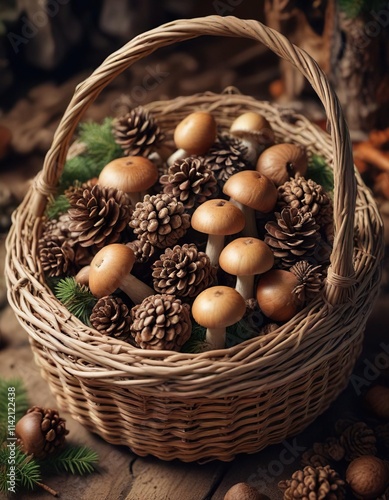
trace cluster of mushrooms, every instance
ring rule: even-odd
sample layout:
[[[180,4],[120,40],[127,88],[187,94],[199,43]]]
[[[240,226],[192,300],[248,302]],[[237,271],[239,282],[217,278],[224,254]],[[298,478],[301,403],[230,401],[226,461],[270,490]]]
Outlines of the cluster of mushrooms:
[[[196,173],[183,175],[182,193],[191,193],[198,202],[186,205],[169,184],[169,175],[175,175],[188,158],[205,158],[220,134],[215,118],[207,111],[196,111],[185,117],[176,127],[174,133],[175,151],[163,161],[159,155],[139,156],[126,156],[114,160],[105,166],[95,182],[101,186],[118,189],[129,196],[133,213],[138,215],[129,224],[137,240],[108,243],[98,250],[90,264],[77,274],[76,280],[87,286],[97,299],[114,295],[118,290],[128,295],[132,302],[131,319],[136,331],[132,331],[137,347],[152,349],[166,348],[177,350],[190,338],[192,319],[206,329],[206,344],[210,350],[225,348],[226,328],[240,321],[247,313],[251,301],[270,322],[282,322],[290,320],[302,306],[293,291],[298,284],[297,277],[287,270],[275,268],[274,252],[259,236],[258,227],[270,219],[278,198],[278,188],[296,174],[303,176],[307,170],[307,154],[303,147],[293,144],[275,144],[275,135],[268,121],[260,114],[250,111],[238,116],[224,136],[241,143],[249,168],[240,169],[231,164],[232,175],[226,175],[222,182],[213,181],[206,187],[202,177],[203,191],[196,190]],[[158,275],[166,286],[162,291],[132,274],[133,266],[144,267],[144,275],[150,276],[154,268],[156,254],[160,264],[174,252],[178,245],[181,252],[184,247],[202,254],[200,266],[208,267],[207,279],[198,279],[191,288],[192,293],[179,296],[180,282],[169,291],[169,275]],[[150,261],[140,250],[146,244],[156,252]],[[185,279],[191,281],[188,269],[199,264],[186,262]],[[177,262],[174,271],[176,277],[180,275],[181,262]],[[153,337],[164,339],[164,343],[148,341]],[[168,339],[173,327],[176,340]]]

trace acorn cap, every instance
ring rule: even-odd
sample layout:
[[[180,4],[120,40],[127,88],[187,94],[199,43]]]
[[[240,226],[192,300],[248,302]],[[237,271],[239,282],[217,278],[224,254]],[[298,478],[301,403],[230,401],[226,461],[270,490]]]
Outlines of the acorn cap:
[[[245,225],[245,218],[243,213],[240,209],[230,202],[223,199],[211,199],[201,204],[192,215],[191,222],[192,227],[197,231],[211,235],[229,235],[237,233],[243,229]]]
[[[135,255],[131,248],[123,244],[111,244],[102,248],[94,257],[90,265],[89,280],[89,287],[93,295],[99,298],[109,295],[119,288],[124,277],[130,273],[135,262]]]
[[[130,156],[114,159],[103,168],[98,179],[98,183],[102,186],[113,187],[127,193],[137,193],[148,189],[157,182],[159,176],[157,167],[153,162],[146,158],[141,156]]]
[[[272,181],[264,175],[256,171],[250,170],[245,170],[232,175],[226,182],[223,188],[223,192],[238,202],[255,210],[265,213],[267,213],[273,210],[276,204],[278,196],[277,189]]]
[[[235,276],[246,275],[252,275],[261,274],[271,269],[274,263],[274,258],[273,253],[266,243],[256,238],[250,237],[240,237],[229,243],[222,251],[219,258],[219,263],[223,270]]]
[[[192,314],[196,322],[207,328],[221,328],[229,326],[239,321],[245,313],[246,309],[246,303],[242,296],[233,288],[225,286],[214,286],[205,290],[198,295],[192,305]]]
[[[185,117],[177,126],[174,132],[174,141],[177,148],[185,150],[189,154],[201,155],[207,152],[208,150],[216,140],[217,126],[214,117],[209,112],[201,111],[194,112]]]

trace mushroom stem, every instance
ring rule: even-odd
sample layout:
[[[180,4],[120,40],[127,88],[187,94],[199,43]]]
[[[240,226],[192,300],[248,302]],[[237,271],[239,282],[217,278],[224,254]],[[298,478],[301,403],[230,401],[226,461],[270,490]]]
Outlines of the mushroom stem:
[[[135,304],[139,304],[147,297],[156,293],[154,289],[153,289],[131,274],[126,274],[122,279],[120,285],[120,289],[128,295]]]
[[[169,166],[171,166],[175,161],[183,159],[191,155],[184,150],[185,149],[179,148],[181,149],[177,149],[174,153],[171,154],[167,160],[168,167]]]
[[[252,237],[259,238],[258,231],[256,223],[255,210],[239,202],[232,198],[230,198],[229,201],[239,208],[243,212],[245,219],[245,225],[241,233],[243,237],[244,236],[248,236]]]
[[[218,267],[218,263],[220,254],[223,249],[224,245],[225,235],[213,235],[209,234],[205,253],[209,256],[210,260],[212,266]]]
[[[219,328],[208,328],[206,332],[206,341],[209,345],[211,350],[212,349],[224,349],[225,345],[226,329],[223,327]]]
[[[237,279],[235,289],[245,300],[247,300],[254,297],[255,296],[254,291],[254,275],[240,275],[242,276],[237,276]]]

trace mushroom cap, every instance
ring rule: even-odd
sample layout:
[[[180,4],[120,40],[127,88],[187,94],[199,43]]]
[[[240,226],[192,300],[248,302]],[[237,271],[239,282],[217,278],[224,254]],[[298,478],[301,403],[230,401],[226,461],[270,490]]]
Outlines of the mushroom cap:
[[[276,186],[269,178],[257,171],[249,170],[244,170],[233,175],[224,183],[223,192],[238,202],[255,210],[265,213],[271,212],[274,208],[277,202],[278,194]]]
[[[118,158],[113,160],[104,167],[101,172],[98,179],[98,183],[103,186],[112,187],[127,193],[134,193],[146,190],[156,183],[159,177],[158,168],[154,163],[147,158],[140,156],[129,156]]]
[[[243,137],[256,140],[260,143],[274,143],[275,137],[273,129],[267,119],[260,114],[252,111],[249,111],[237,117],[233,122],[230,128],[230,133],[239,137]]]
[[[94,257],[90,265],[89,280],[89,287],[93,295],[99,298],[112,293],[120,286],[123,278],[130,273],[135,262],[135,255],[131,248],[123,244],[110,244],[102,248]]]
[[[201,111],[194,112],[185,117],[176,127],[174,133],[174,141],[177,148],[185,150],[189,154],[200,155],[206,153],[215,141],[216,140],[217,126],[214,117],[209,112]]]
[[[211,235],[229,235],[237,233],[243,229],[245,225],[245,216],[241,210],[229,201],[222,199],[211,199],[201,204],[192,215],[191,222],[192,227],[197,231]]]
[[[250,237],[240,237],[229,243],[222,251],[219,258],[220,267],[225,271],[235,276],[250,276],[265,273],[273,267],[274,261],[274,254],[267,244],[258,238]]]
[[[215,286],[206,289],[197,296],[192,306],[192,314],[196,322],[207,328],[223,328],[236,323],[242,318],[246,310],[246,303],[242,296],[233,288],[225,286]]]

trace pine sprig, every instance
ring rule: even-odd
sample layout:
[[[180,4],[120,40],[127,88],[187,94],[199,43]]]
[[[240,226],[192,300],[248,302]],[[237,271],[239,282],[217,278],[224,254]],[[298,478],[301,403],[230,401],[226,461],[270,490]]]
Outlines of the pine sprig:
[[[12,465],[15,469],[15,480],[16,486],[15,490],[21,488],[34,489],[37,484],[41,481],[41,472],[40,467],[36,460],[22,452],[17,445],[15,448],[15,453],[12,457],[14,462]],[[8,462],[10,455],[9,449],[3,444],[0,448],[0,491],[4,492],[8,491],[8,478],[7,474],[9,466]]]
[[[65,213],[70,207],[70,203],[68,198],[63,194],[61,194],[55,198],[52,198],[48,204],[46,210],[46,214],[49,219],[55,219],[61,214]]]
[[[3,440],[3,436],[5,435],[8,423],[8,403],[12,403],[12,409],[15,409],[15,422],[21,418],[26,412],[29,406],[27,395],[27,392],[22,380],[18,379],[4,379],[0,378],[0,431],[1,443]],[[9,388],[14,388],[14,391],[9,391]]]
[[[65,165],[60,181],[60,189],[64,190],[76,181],[83,183],[94,177],[98,177],[103,167],[108,163],[114,159],[123,156],[123,152],[120,146],[116,144],[112,131],[112,117],[107,117],[101,125],[95,122],[85,122],[80,124],[79,129],[79,141],[85,144],[86,152],[68,160]]]
[[[49,461],[42,462],[42,469],[44,466],[46,470],[54,469],[56,472],[61,473],[65,472],[68,473],[82,475],[91,473],[95,471],[99,458],[96,452],[85,446],[71,445],[73,446],[68,445],[67,447],[57,454],[51,457]]]
[[[334,188],[334,184],[333,171],[329,166],[325,158],[317,154],[313,154],[309,161],[308,166],[307,172],[305,176],[307,179],[311,179],[317,183],[317,184],[321,185],[328,195],[331,196]]]
[[[200,353],[205,351],[208,349],[208,345],[205,339],[206,333],[206,329],[192,320],[192,330],[190,338],[186,342],[181,349],[181,352],[188,353]]]
[[[93,308],[97,301],[97,300],[92,294],[87,286],[78,284],[74,277],[66,277],[58,281],[54,288],[54,292],[57,298],[67,307],[69,311],[82,321],[86,325],[90,324],[89,319]]]

